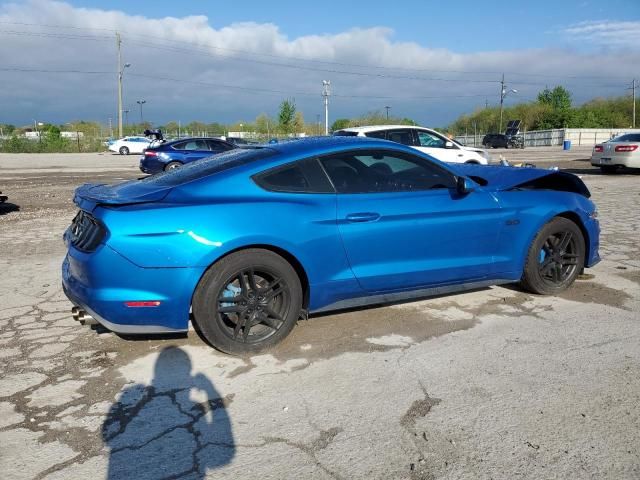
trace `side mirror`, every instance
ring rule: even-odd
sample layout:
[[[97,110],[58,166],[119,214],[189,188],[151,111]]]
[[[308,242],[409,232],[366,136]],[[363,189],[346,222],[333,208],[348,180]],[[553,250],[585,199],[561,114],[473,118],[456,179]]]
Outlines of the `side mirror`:
[[[458,176],[456,183],[456,188],[457,192],[461,195],[465,195],[475,190],[474,183],[469,179],[462,176]]]
[[[454,148],[454,146],[453,142],[449,141],[446,141],[444,146],[447,150],[448,149]]]

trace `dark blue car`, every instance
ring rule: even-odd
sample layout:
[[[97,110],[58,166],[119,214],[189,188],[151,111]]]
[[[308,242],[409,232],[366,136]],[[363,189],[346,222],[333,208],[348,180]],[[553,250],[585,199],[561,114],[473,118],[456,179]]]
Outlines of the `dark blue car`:
[[[74,316],[85,322],[95,320],[115,332],[137,334],[187,331],[191,319],[211,345],[229,353],[248,354],[276,344],[288,334],[301,316],[316,312],[514,282],[537,294],[556,294],[569,287],[584,268],[598,263],[599,229],[596,206],[589,200],[590,192],[577,176],[561,171],[526,168],[445,164],[406,145],[363,137],[326,137],[230,151],[174,170],[117,185],[86,185],[77,189],[74,200],[80,211],[65,234],[68,251],[62,270],[64,291],[74,305]]]
[[[200,159],[236,148],[234,144],[215,138],[204,138],[186,138],[165,142],[160,144],[146,149],[143,154],[140,160],[140,169],[143,173],[152,174],[177,168],[183,165]]]

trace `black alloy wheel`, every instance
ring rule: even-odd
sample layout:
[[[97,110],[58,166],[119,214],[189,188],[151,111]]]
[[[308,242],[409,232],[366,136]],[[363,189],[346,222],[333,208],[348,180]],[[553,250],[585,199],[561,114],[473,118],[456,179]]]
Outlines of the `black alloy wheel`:
[[[290,295],[285,281],[274,272],[264,268],[257,270],[249,268],[233,274],[219,292],[216,318],[221,328],[232,340],[247,343],[258,343],[268,338],[277,332],[282,326],[290,305]]]
[[[256,353],[276,344],[286,337],[296,324],[302,309],[302,290],[298,274],[287,260],[272,251],[259,249],[248,249],[233,253],[217,262],[206,272],[196,290],[193,302],[194,321],[200,332],[211,345],[227,353],[236,354],[247,354]]]
[[[526,289],[532,292],[545,295],[553,294],[563,291],[573,283],[584,267],[585,253],[585,241],[582,231],[573,221],[562,217],[556,217],[541,229],[530,247],[521,284]]]
[[[119,154],[122,155],[129,155],[130,151],[129,151],[128,147],[124,146],[119,149]]]

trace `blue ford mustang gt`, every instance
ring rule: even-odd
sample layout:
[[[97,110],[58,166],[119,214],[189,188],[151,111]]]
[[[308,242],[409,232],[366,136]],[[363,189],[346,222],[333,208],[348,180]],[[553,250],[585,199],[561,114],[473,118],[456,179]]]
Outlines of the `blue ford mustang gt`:
[[[73,304],[74,317],[98,322],[114,332],[137,334],[187,331],[190,319],[212,346],[234,355],[251,353],[276,344],[289,333],[299,318],[309,313],[514,282],[537,294],[554,294],[568,288],[580,272],[598,262],[599,228],[596,209],[583,182],[574,175],[559,171],[491,166],[446,165],[409,147],[387,141],[354,137],[328,137],[271,145],[249,150],[234,150],[140,180],[113,185],[85,185],[78,188],[73,199],[80,209],[64,236],[69,250],[62,267],[64,291]]]

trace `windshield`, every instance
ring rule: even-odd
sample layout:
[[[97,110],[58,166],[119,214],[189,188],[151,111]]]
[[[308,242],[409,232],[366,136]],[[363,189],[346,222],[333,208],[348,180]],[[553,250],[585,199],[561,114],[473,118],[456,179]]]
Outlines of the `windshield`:
[[[635,133],[631,133],[629,134],[625,134],[615,137],[609,141],[613,142],[640,142],[640,134]]]
[[[223,153],[211,156],[198,161],[189,163],[177,169],[170,170],[147,177],[140,181],[143,182],[160,186],[166,186],[171,187],[187,183],[193,180],[207,176],[245,164],[270,157],[278,153],[274,150],[269,148],[259,147],[261,148],[243,149],[236,149]]]

